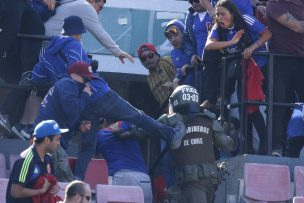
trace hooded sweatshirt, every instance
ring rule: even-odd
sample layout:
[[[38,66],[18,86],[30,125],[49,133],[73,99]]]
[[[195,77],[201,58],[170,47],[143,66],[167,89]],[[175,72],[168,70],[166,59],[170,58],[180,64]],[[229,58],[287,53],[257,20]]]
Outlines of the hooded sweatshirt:
[[[74,134],[76,125],[77,126],[81,113],[87,105],[89,101],[90,96],[86,92],[82,91],[84,86],[84,85],[79,83],[68,77],[65,77],[56,82],[54,86],[50,89],[48,93],[43,100],[37,117],[34,126],[43,120],[53,119],[57,122],[60,128],[68,128],[69,132],[63,134],[61,138],[61,146],[65,149],[67,149],[70,140]]]
[[[61,36],[54,37],[50,44],[44,53],[41,55],[40,60],[35,66],[32,75],[32,80],[35,85],[43,85],[47,83],[53,84],[60,78],[65,75],[67,75],[67,71],[68,67],[74,63],[79,61],[83,61],[89,63],[92,61],[88,57],[86,52],[83,48],[82,44],[74,38],[68,36],[64,36],[60,35]]]

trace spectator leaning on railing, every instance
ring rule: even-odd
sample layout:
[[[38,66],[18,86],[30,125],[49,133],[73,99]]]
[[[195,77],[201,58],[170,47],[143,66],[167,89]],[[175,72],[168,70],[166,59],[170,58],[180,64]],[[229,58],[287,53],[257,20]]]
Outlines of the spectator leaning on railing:
[[[266,66],[267,62],[264,57],[251,56],[254,50],[264,50],[263,45],[271,36],[270,31],[262,24],[252,16],[246,15],[241,15],[234,4],[227,0],[217,2],[216,11],[215,26],[213,27],[206,44],[205,50],[218,50],[222,49],[224,53],[224,56],[228,56],[242,54],[244,59],[242,60],[255,60],[258,71]],[[265,154],[265,132],[266,132],[264,120],[256,105],[254,109],[248,105],[247,110],[249,120],[253,122],[258,132],[261,141],[259,151],[260,154]],[[241,78],[237,73],[239,71],[233,71],[236,73],[229,79],[228,77],[225,87],[228,93],[225,96],[229,99],[231,94],[235,88],[235,82]],[[252,136],[248,138],[248,143],[249,152],[253,154]],[[236,62],[229,60],[229,64],[236,64],[237,67],[240,67],[240,62],[237,58]],[[257,86],[261,85],[260,81],[256,80],[253,86]],[[263,94],[259,99],[265,99]],[[240,87],[238,82],[238,88]],[[254,97],[256,101],[258,99]]]
[[[274,102],[290,102],[294,100],[294,91],[302,102],[304,98],[304,79],[303,81],[304,70],[303,66],[304,62],[304,0],[269,0],[266,10],[266,14],[268,22],[268,27],[273,34],[269,44],[270,52],[291,55],[298,58],[290,57],[274,57]],[[273,134],[278,139],[274,139],[274,144],[282,144],[282,141],[285,141],[286,137],[285,137],[287,125],[284,121],[288,121],[289,117],[286,113],[286,108],[279,107],[275,107],[274,114]]]
[[[186,84],[190,85],[195,86],[195,72],[193,66],[199,63],[197,56],[196,50],[193,46],[187,33],[186,32],[186,28],[183,22],[177,19],[174,19],[167,23],[164,34],[174,48],[171,52],[171,57],[177,73],[176,77],[173,81],[173,88],[180,84]]]

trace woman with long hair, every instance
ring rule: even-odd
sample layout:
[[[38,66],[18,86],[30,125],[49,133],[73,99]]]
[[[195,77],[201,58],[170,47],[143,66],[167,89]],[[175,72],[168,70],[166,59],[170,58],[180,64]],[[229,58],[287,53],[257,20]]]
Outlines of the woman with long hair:
[[[235,5],[230,0],[222,0],[217,3],[215,15],[215,24],[207,40],[205,48],[207,50],[221,50],[224,56],[237,55],[242,54],[244,59],[249,59],[255,50],[260,51],[265,50],[264,46],[265,42],[271,38],[271,33],[265,26],[252,16],[246,15],[241,15]],[[255,126],[259,135],[260,141],[259,154],[266,154],[265,142],[266,138],[266,128],[265,123],[261,113],[257,107],[255,110],[248,112],[248,123],[250,127],[253,123]],[[259,56],[252,56],[253,59],[259,68],[263,69],[267,64],[266,58]],[[252,137],[251,128],[249,128],[247,145],[248,153],[253,153]],[[235,83],[228,85],[234,90]],[[236,78],[239,80],[242,76],[238,75]],[[225,96],[230,96],[231,92]],[[239,61],[237,63],[239,66]]]

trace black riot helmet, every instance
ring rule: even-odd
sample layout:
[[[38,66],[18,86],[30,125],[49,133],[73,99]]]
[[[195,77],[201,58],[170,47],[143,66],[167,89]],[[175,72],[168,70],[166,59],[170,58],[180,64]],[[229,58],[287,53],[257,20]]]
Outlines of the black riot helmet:
[[[200,104],[199,98],[200,98],[199,94],[195,88],[189,85],[182,85],[180,86],[179,86],[174,90],[169,99],[169,101],[172,106],[174,112],[183,114],[194,113],[200,112],[199,104]]]

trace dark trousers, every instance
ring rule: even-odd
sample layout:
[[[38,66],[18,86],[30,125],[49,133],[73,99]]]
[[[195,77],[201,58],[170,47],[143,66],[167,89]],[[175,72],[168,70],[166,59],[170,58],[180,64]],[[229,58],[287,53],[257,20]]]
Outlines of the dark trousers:
[[[222,54],[219,51],[215,50],[204,50],[203,60],[204,72],[204,83],[203,90],[206,101],[207,100],[213,103],[216,103],[218,94],[220,88],[221,70],[220,66]]]
[[[296,93],[300,101],[304,101],[304,81],[302,76],[304,75],[304,70],[303,66],[304,62],[304,58],[293,58],[279,57],[275,57],[274,64],[274,102],[295,102],[295,93]],[[287,124],[291,114],[291,110],[285,107],[275,107],[273,115],[273,145],[283,147],[285,146]]]
[[[289,157],[291,157],[298,158],[300,154],[301,150],[304,145],[304,136],[295,136],[297,137],[292,137],[287,140],[286,152],[286,156]]]
[[[211,180],[207,178],[205,178],[198,181],[194,181],[187,183],[186,183],[179,185],[175,185],[168,190],[166,196],[166,202],[189,203],[213,203],[215,199],[215,193],[217,189],[217,185],[213,184]]]
[[[145,114],[145,113],[135,108],[122,98],[115,92],[111,90],[103,96],[99,98],[93,103],[90,105],[83,111],[82,120],[92,120],[92,125],[91,130],[86,132],[81,136],[82,140],[82,146],[76,163],[74,175],[82,179],[83,179],[87,168],[88,164],[95,152],[96,144],[96,136],[98,124],[98,119],[101,118],[109,119],[115,121],[119,120],[128,122],[142,128],[153,135],[158,135],[162,138],[167,141],[171,141],[175,133],[174,129],[168,126],[161,124]]]
[[[266,127],[264,119],[260,111],[259,111],[252,113],[248,114],[247,127],[247,152],[248,154],[252,154],[254,153],[253,144],[253,135],[252,131],[253,129],[253,125],[254,125],[258,134],[260,141],[259,145],[258,154],[263,155],[267,153],[266,142],[267,137],[266,136]]]

